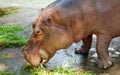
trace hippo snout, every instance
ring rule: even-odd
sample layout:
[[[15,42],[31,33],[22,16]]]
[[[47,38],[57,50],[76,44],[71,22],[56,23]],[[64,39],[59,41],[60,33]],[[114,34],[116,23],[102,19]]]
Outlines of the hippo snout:
[[[39,55],[39,54],[32,52],[34,53],[29,52],[28,50],[23,47],[22,49],[22,53],[25,59],[32,65],[37,67],[38,65],[39,67],[40,62],[41,64],[42,59]]]

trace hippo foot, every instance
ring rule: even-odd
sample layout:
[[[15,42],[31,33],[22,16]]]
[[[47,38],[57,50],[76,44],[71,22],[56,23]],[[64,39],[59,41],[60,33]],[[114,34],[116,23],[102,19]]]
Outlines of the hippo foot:
[[[97,63],[98,68],[105,69],[107,69],[113,66],[113,65],[111,61],[103,61],[99,59],[98,58]]]
[[[86,50],[82,49],[79,50],[75,49],[75,54],[77,54],[88,55],[88,50],[86,53]]]

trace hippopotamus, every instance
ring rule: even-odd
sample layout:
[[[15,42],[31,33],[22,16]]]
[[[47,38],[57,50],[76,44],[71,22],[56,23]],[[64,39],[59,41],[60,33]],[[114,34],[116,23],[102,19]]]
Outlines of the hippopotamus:
[[[46,7],[42,9],[41,10],[37,19],[32,23],[33,31],[27,43],[22,49],[22,51],[23,55],[28,62],[34,66],[38,66],[40,64],[44,64],[48,62],[50,58],[52,58],[56,52],[57,50],[64,49],[68,48],[73,42],[77,42],[81,41],[84,43],[83,44],[80,50],[72,50],[76,52],[75,53],[79,54],[88,55],[91,47],[92,40],[92,36],[93,34],[97,36],[96,47],[96,51],[98,56],[96,62],[99,68],[107,68],[111,67],[113,63],[112,62],[110,59],[108,48],[111,41],[114,37],[116,37],[120,36],[120,0],[56,0],[56,1],[50,4]]]

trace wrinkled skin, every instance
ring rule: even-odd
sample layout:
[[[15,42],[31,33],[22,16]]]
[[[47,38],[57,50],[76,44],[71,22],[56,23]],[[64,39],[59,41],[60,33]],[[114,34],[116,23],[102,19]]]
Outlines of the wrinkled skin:
[[[64,49],[68,47],[74,42],[79,42],[81,39],[83,42],[83,44],[81,49],[76,51],[77,54],[88,54],[89,50],[91,46],[92,40],[92,36],[94,33],[97,37],[97,41],[96,48],[98,56],[98,58],[97,63],[99,68],[109,68],[112,64],[111,60],[110,59],[108,49],[111,39],[120,35],[120,0],[58,0],[47,6],[46,8],[42,9],[37,19],[33,22],[32,27],[33,25],[33,31],[31,36],[29,39],[28,43],[23,47],[22,51],[24,56],[28,62],[35,66],[37,66],[40,64],[45,64],[51,58],[52,58],[56,51],[60,49]]]

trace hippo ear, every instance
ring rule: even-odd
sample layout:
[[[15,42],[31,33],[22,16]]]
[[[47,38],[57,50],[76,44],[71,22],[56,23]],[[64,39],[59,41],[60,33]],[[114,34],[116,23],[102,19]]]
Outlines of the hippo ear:
[[[40,11],[43,11],[44,9],[45,8],[41,8]]]

